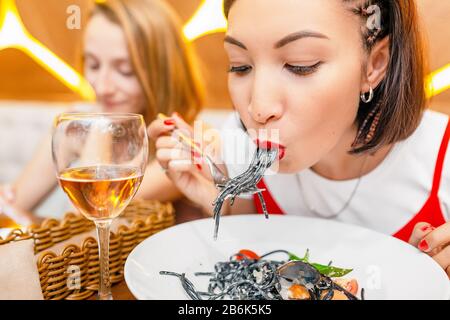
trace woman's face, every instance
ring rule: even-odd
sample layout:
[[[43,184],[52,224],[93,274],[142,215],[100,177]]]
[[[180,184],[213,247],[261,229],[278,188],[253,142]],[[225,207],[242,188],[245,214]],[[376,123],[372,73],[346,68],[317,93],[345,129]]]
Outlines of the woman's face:
[[[88,22],[85,34],[84,61],[84,70],[85,76],[94,89],[97,97],[97,101],[101,106],[103,112],[120,112],[143,113],[145,105],[145,96],[137,77],[134,72],[127,47],[125,35],[119,25],[115,24],[109,20],[102,14],[95,14]]]
[[[359,17],[353,14],[345,8],[342,0],[237,0],[231,9],[229,16],[229,25],[225,45],[230,60],[229,88],[232,100],[244,124],[250,132],[262,129],[267,130],[267,138],[279,136],[279,143],[286,148],[284,157],[279,164],[279,172],[295,172],[312,166],[339,144],[340,140],[356,132],[355,121],[359,104],[359,97],[362,90],[364,60],[366,56],[361,38],[361,22]]]

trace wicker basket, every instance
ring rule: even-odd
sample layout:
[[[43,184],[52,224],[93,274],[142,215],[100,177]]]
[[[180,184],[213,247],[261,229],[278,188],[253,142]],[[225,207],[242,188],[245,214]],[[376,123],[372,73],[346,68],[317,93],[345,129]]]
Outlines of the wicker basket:
[[[0,236],[0,245],[7,243],[29,239],[34,239],[35,252],[38,256],[37,264],[40,277],[40,282],[44,298],[48,300],[81,300],[89,298],[98,291],[99,275],[99,262],[97,242],[94,237],[88,237],[82,241],[81,246],[70,244],[66,245],[58,255],[51,250],[55,244],[69,240],[75,236],[88,231],[92,231],[95,227],[93,223],[78,214],[67,213],[61,221],[50,219],[43,222],[40,226],[30,228],[26,233],[19,230],[12,231],[4,241]],[[110,243],[110,269],[111,283],[116,284],[123,280],[123,270],[126,259],[135,246],[148,237],[159,231],[175,224],[175,214],[173,204],[139,200],[131,203],[121,217],[126,219],[127,225],[120,225],[115,233],[111,232]]]

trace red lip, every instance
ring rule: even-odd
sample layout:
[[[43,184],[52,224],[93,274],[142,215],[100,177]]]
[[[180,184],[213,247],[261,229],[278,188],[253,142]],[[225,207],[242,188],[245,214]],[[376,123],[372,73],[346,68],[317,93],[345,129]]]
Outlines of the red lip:
[[[286,147],[280,144],[278,144],[274,142],[266,140],[262,140],[256,139],[255,142],[261,149],[266,149],[270,150],[273,149],[277,149],[279,150],[278,159],[280,160],[284,158],[285,154]]]

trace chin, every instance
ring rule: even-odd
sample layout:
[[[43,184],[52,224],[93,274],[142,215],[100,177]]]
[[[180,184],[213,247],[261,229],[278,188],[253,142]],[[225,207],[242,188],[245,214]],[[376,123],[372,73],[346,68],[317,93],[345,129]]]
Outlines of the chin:
[[[273,172],[281,174],[287,174],[292,173],[291,170],[289,163],[287,162],[283,159],[284,160],[277,161],[274,163],[270,169]]]
[[[103,112],[114,113],[135,113],[129,105],[121,103],[117,103],[113,104],[102,104],[101,107]]]
[[[101,110],[102,108],[102,112],[108,113],[112,113],[119,112],[120,109],[115,106],[109,105],[102,105]]]
[[[276,163],[273,168],[275,170],[276,168],[276,172],[282,174],[294,174],[304,169],[296,163],[288,158],[284,158]]]

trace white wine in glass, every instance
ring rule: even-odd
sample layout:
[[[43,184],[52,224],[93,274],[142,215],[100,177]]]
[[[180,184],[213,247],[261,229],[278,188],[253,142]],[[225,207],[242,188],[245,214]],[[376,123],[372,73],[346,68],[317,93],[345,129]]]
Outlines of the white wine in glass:
[[[69,197],[72,202],[80,211],[85,216],[93,220],[112,219],[117,217],[131,200],[136,192],[141,182],[143,177],[138,168],[115,166],[100,166],[73,168],[62,171],[58,177],[62,188]]]
[[[143,178],[147,163],[148,149],[148,141],[145,123],[141,115],[133,114],[109,113],[65,113],[55,119],[52,141],[52,148],[53,158],[57,173],[57,177],[62,188],[76,208],[88,219],[93,220],[96,226],[99,247],[100,269],[100,277],[98,299],[112,300],[109,270],[109,231],[112,220],[120,215],[133,198],[137,191]]]

